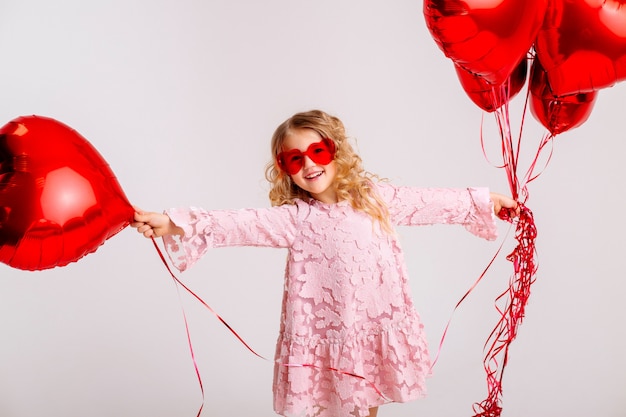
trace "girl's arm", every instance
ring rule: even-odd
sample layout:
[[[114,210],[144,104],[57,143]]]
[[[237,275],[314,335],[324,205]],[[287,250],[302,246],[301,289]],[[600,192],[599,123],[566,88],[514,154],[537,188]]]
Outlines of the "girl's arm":
[[[166,250],[175,267],[181,271],[187,269],[200,259],[211,248],[231,246],[258,246],[280,248],[287,248],[292,244],[297,232],[297,223],[298,207],[293,204],[269,208],[229,210],[206,210],[195,208],[184,208],[168,210],[163,214],[137,210],[133,226],[146,237],[163,237]]]
[[[491,193],[485,188],[468,188],[464,189],[446,188],[427,188],[396,186],[385,183],[379,183],[378,188],[381,196],[388,206],[391,222],[396,225],[410,225],[456,224],[462,225],[470,232],[480,237],[493,240],[497,237],[496,213],[500,213],[503,207],[516,208],[515,201],[497,193]]]

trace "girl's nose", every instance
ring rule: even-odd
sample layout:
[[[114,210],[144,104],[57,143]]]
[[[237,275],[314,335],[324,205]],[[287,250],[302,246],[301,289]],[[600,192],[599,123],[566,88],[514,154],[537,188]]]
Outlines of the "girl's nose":
[[[305,168],[317,165],[306,155],[304,155],[303,158],[303,167]]]

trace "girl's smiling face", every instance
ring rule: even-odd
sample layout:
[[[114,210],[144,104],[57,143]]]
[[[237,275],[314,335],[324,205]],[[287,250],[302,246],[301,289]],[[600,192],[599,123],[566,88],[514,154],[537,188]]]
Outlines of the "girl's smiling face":
[[[314,198],[319,201],[332,204],[337,202],[337,195],[333,184],[337,173],[335,160],[331,160],[329,164],[323,165],[317,164],[306,155],[302,155],[303,160],[302,167],[297,173],[290,175],[295,184],[307,192]],[[285,137],[283,143],[282,151],[288,151],[296,148],[304,154],[311,144],[320,142],[323,138],[314,130],[306,128],[301,129],[292,129]]]

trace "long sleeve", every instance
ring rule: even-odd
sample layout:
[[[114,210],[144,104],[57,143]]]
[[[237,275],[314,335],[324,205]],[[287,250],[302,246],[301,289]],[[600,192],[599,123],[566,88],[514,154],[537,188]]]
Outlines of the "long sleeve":
[[[289,247],[296,234],[298,208],[295,204],[276,207],[257,209],[223,210],[215,210],[209,211],[196,208],[180,208],[167,210],[166,213],[176,225],[185,230],[182,238],[175,236],[167,236],[163,238],[168,255],[176,268],[183,271],[190,267],[196,262],[211,248],[230,246],[259,246],[281,248]]]
[[[468,188],[464,189],[444,188],[423,188],[396,186],[385,183],[377,183],[378,189],[381,196],[388,206],[391,222],[396,225],[410,225],[455,224],[462,225],[469,231],[476,236],[490,240],[497,239],[497,228],[492,202],[487,188]]]

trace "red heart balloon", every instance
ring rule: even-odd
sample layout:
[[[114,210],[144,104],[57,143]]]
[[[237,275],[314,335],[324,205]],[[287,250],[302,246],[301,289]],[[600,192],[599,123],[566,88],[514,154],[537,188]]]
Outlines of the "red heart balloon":
[[[530,90],[531,94],[529,106],[532,114],[553,136],[582,125],[589,117],[593,109],[597,95],[597,91],[593,91],[588,93],[578,93],[560,97],[554,96],[546,74],[538,60],[535,60],[531,68],[532,75],[530,85]]]
[[[486,82],[497,86],[505,82],[528,52],[535,40],[538,31],[544,18],[548,0],[425,0],[423,10],[428,29],[441,50],[458,66],[475,75],[483,78]]]
[[[545,20],[537,36],[535,47],[539,59],[548,76],[549,83],[555,96],[561,96],[577,93],[584,93],[612,86],[617,82],[626,79],[626,0],[551,0]]]
[[[470,73],[457,65],[454,66],[461,85],[470,99],[482,109],[488,112],[492,112],[499,108],[519,93],[526,81],[528,64],[525,57],[518,65],[510,76],[502,85],[496,86],[488,83],[482,78]]]
[[[0,261],[12,267],[28,270],[41,270],[68,264],[94,251],[108,239],[126,227],[132,220],[134,211],[107,163],[93,146],[73,129],[53,119],[37,116],[27,116],[14,119],[0,129]]]

